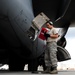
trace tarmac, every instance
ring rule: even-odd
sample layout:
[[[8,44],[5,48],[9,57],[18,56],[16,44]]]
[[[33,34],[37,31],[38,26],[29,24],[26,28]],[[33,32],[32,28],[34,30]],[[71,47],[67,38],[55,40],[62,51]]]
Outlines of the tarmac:
[[[24,72],[26,71],[22,72],[10,72],[2,71],[1,70],[0,75],[48,75],[44,73],[43,73],[40,71],[32,73],[33,72]],[[75,75],[75,71],[58,71],[58,74],[47,74],[50,75]]]
[[[43,72],[43,68],[41,67],[38,68],[38,71],[34,72],[29,72],[27,69],[27,65],[24,71],[19,71],[13,72],[8,70],[8,66],[7,68],[3,67],[2,67],[0,71],[0,75],[75,75],[75,69],[74,71],[72,70],[73,71],[69,70],[58,70],[58,74],[51,74],[45,73]]]

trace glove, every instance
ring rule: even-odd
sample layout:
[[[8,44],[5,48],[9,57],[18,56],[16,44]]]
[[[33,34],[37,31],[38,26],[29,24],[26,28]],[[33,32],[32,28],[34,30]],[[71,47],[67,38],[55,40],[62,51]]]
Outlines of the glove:
[[[50,38],[50,34],[49,34],[45,32],[44,35],[46,38],[46,40],[49,36]]]

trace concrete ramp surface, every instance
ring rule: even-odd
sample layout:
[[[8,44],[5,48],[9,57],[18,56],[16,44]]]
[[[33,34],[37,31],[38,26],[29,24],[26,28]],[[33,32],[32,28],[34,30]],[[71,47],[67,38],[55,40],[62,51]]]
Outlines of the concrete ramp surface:
[[[33,73],[29,72],[0,72],[0,75],[38,75],[36,74],[41,75],[48,75],[41,72],[37,72]],[[58,74],[47,74],[50,75],[75,75],[75,71],[59,71]]]

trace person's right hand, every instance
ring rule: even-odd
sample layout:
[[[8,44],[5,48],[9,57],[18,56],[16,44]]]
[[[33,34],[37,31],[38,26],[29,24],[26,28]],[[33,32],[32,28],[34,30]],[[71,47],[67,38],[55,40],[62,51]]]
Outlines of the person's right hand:
[[[51,35],[46,32],[44,32],[44,36],[47,37],[51,37],[49,36]]]

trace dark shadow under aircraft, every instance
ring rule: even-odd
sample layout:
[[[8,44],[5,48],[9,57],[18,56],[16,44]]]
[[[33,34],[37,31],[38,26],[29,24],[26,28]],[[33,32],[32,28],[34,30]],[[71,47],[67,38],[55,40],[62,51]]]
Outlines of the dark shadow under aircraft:
[[[35,33],[37,30],[34,25],[34,27],[33,28],[32,23],[33,19],[41,12],[42,12],[48,16],[53,22],[55,27],[60,28],[62,28],[59,30],[60,38],[57,43],[58,43],[58,54],[57,52],[58,58],[58,62],[65,61],[71,59],[70,55],[66,49],[65,50],[66,42],[67,42],[65,36],[69,27],[75,24],[71,24],[74,23],[75,19],[75,4],[75,0],[0,0],[0,63],[5,64],[9,64],[9,70],[12,71],[22,71],[24,69],[24,65],[27,64],[28,64],[28,70],[31,71],[36,71],[38,66],[38,65],[42,64],[44,67],[45,70],[44,61],[42,61],[44,54],[45,47],[44,49],[45,44],[44,41],[37,37],[35,38]],[[39,30],[37,35],[38,36],[39,34]],[[29,38],[32,37],[32,39]]]

